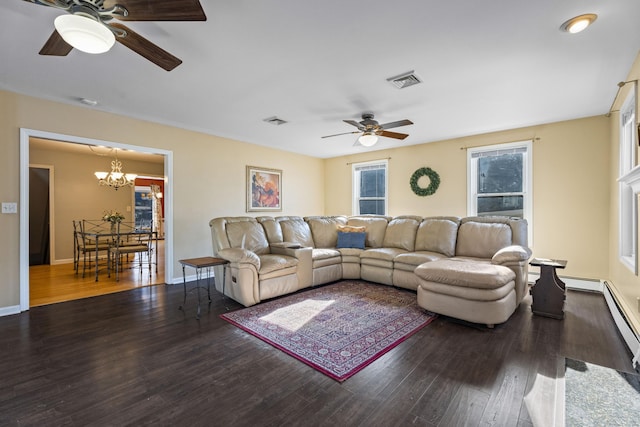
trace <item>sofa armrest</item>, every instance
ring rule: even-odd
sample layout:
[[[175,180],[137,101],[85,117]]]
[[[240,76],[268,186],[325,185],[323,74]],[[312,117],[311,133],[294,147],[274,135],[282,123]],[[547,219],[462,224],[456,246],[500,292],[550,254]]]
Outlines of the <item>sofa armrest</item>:
[[[226,260],[231,263],[240,264],[251,264],[255,266],[256,270],[260,270],[260,259],[255,253],[245,249],[241,248],[226,248],[218,251],[217,256]]]
[[[526,262],[530,257],[532,253],[529,248],[517,245],[511,245],[503,248],[496,252],[492,258],[492,264],[504,265],[511,263],[519,263]]]
[[[298,258],[306,252],[311,252],[312,248],[310,247],[305,247],[297,243],[289,242],[280,242],[278,243],[272,243],[270,246],[271,253],[281,255],[285,255],[294,257]]]
[[[286,242],[272,244],[270,245],[271,253],[273,254],[290,256],[298,259],[297,273],[298,279],[298,285],[300,289],[311,286],[313,277],[313,270],[312,254],[313,248],[309,247],[304,247],[297,243]]]

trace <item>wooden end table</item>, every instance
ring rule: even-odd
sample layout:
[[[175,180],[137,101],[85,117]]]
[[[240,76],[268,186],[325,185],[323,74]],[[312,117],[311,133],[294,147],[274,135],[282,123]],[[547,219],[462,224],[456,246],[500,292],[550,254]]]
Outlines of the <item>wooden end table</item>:
[[[535,258],[530,261],[530,265],[540,267],[540,277],[530,289],[530,293],[533,297],[532,312],[537,315],[559,319],[564,319],[564,304],[566,296],[565,293],[566,288],[565,283],[560,280],[556,273],[556,268],[564,269],[568,261],[564,260]]]
[[[184,311],[187,295],[185,267],[189,266],[196,270],[196,286],[188,292],[196,290],[198,301],[197,313],[196,318],[199,319],[201,310],[200,305],[201,298],[200,289],[206,289],[209,305],[212,301],[210,292],[211,274],[211,269],[216,266],[223,266],[223,273],[222,282],[224,287],[226,273],[226,268],[229,263],[226,259],[207,256],[208,257],[203,257],[179,260],[182,266],[183,274],[183,281],[184,295],[183,304],[179,306],[179,309]],[[206,288],[202,283],[202,277],[203,269],[206,273]],[[223,297],[224,295],[224,288],[223,289]]]

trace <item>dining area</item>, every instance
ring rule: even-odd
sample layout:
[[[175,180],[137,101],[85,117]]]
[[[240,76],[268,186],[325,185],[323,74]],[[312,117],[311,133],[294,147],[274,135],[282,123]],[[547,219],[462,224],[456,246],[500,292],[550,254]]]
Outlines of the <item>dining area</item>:
[[[112,149],[56,141],[30,140],[30,204],[29,209],[30,221],[29,306],[37,306],[165,283],[164,197],[166,192],[164,175],[163,156],[135,153]],[[33,188],[33,183],[40,181],[31,171],[44,171],[48,178],[41,183],[42,191]],[[124,177],[126,182],[112,181],[118,177]]]
[[[115,281],[119,282],[123,269],[138,269],[140,275],[144,274],[144,269],[150,279],[153,271],[158,274],[158,259],[159,255],[158,244],[159,239],[158,232],[151,227],[141,227],[132,222],[126,222],[123,215],[116,211],[106,212],[101,219],[97,220],[84,219],[80,220],[73,220],[74,246],[74,268],[75,274],[84,277],[88,274],[93,274],[97,283],[100,279],[101,273],[106,274],[107,278],[115,277]]]
[[[74,243],[73,263],[62,263],[35,265],[30,267],[30,303],[32,307],[73,300],[77,300],[144,287],[149,289],[148,297],[153,299],[155,285],[165,285],[165,242],[158,232],[150,229],[136,230],[132,223],[124,221],[120,224],[120,234],[116,225],[112,231],[111,224],[98,219],[72,220]]]

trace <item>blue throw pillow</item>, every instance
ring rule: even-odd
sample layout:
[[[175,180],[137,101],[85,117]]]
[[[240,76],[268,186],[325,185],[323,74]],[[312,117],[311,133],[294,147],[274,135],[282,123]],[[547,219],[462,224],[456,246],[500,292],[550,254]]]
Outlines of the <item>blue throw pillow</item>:
[[[366,232],[338,232],[337,248],[354,248],[365,249],[365,240]]]

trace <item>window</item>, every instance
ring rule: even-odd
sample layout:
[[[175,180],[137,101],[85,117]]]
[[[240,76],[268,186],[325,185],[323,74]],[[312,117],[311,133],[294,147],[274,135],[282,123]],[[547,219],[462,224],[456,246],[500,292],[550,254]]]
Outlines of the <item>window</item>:
[[[637,274],[637,262],[636,258],[637,244],[636,218],[637,212],[637,200],[631,187],[623,182],[619,183],[619,254],[621,262]],[[621,177],[630,172],[634,165],[636,140],[635,115],[635,95],[632,93],[623,105],[620,114],[620,156],[619,171]]]
[[[371,214],[386,215],[387,209],[387,174],[388,164],[387,160],[362,163],[355,163],[352,165],[353,187],[353,212],[355,215],[366,214]]]
[[[503,216],[523,218],[529,221],[529,241],[531,242],[532,217],[531,164],[531,141],[516,142],[476,148],[467,149],[468,165],[468,216]]]
[[[152,197],[150,197],[150,186],[135,186],[135,227],[137,230],[150,229],[152,228],[153,218],[153,202]]]

